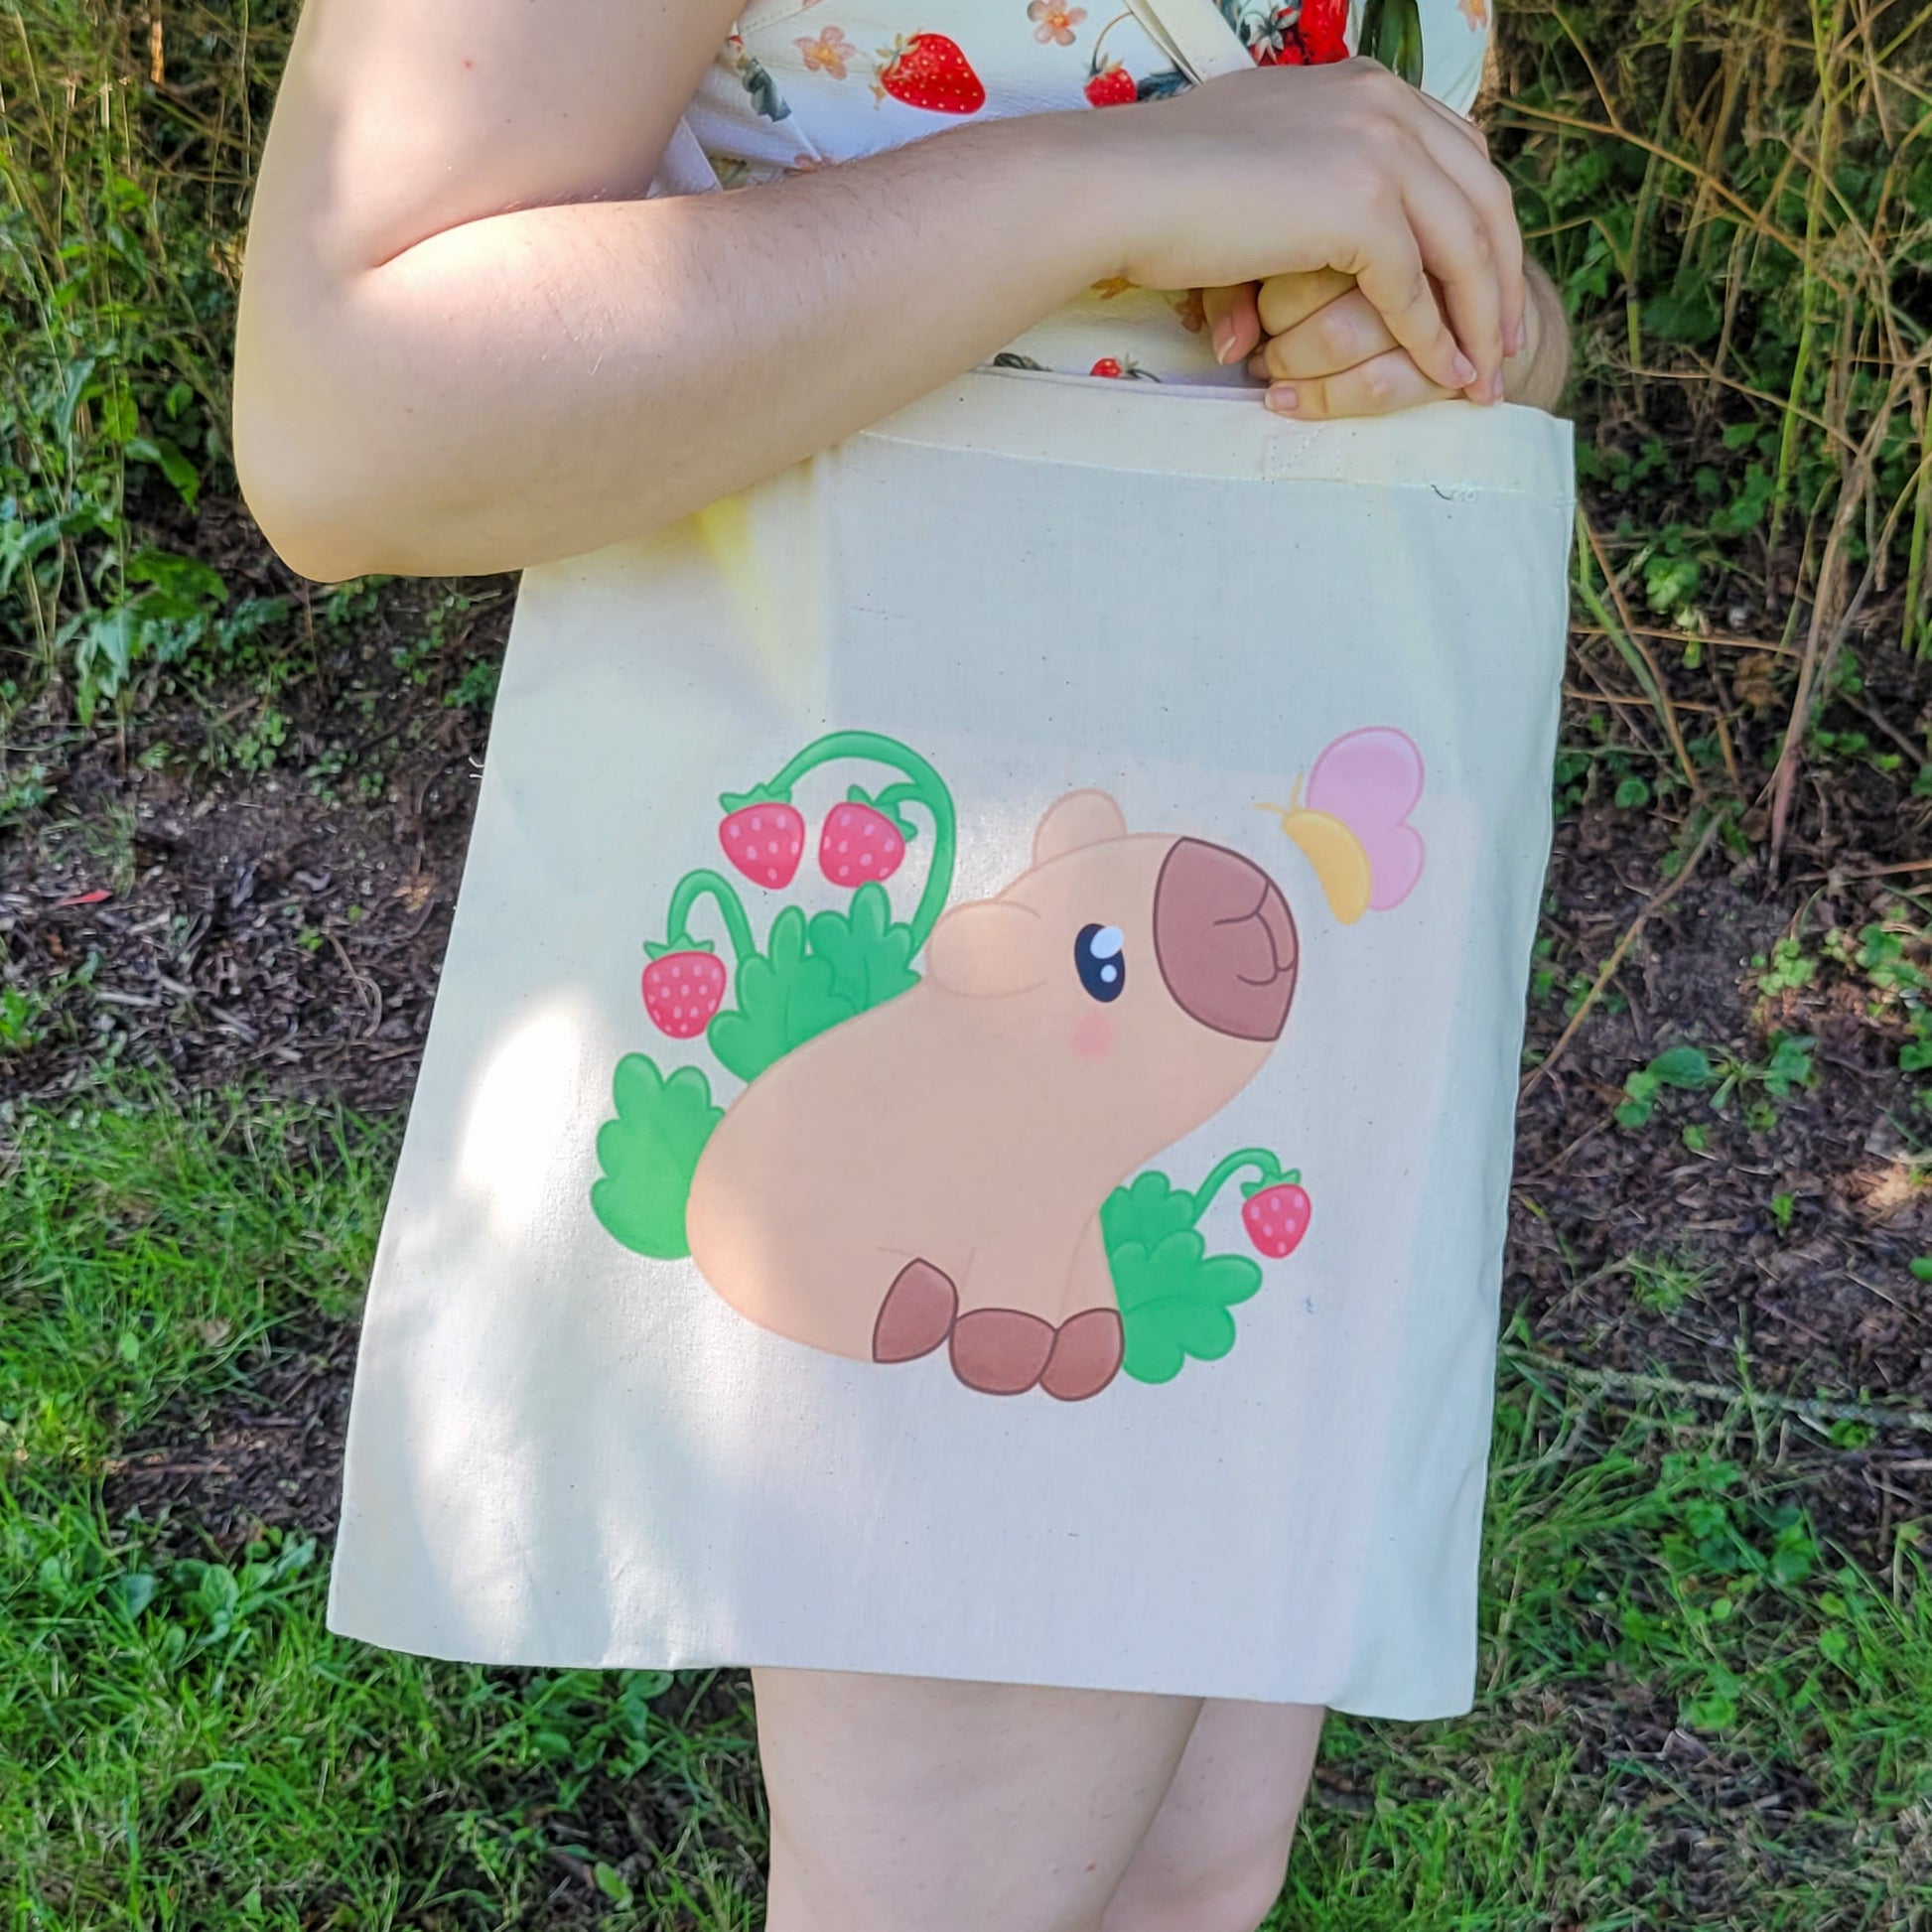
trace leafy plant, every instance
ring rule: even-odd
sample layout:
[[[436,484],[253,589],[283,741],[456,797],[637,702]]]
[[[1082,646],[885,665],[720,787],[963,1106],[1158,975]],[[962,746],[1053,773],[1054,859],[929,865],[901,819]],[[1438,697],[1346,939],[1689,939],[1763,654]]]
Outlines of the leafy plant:
[[[53,787],[48,783],[49,769],[45,763],[34,761],[11,773],[0,772],[0,830],[11,821],[37,809],[53,796]]]
[[[1625,1078],[1624,1100],[1613,1112],[1618,1124],[1633,1131],[1648,1124],[1665,1089],[1709,1093],[1712,1108],[1720,1112],[1743,1089],[1758,1087],[1767,1098],[1746,1115],[1752,1129],[1766,1129],[1775,1119],[1774,1103],[1815,1082],[1814,1036],[1780,1032],[1771,1034],[1769,1055],[1762,1063],[1727,1057],[1716,1062],[1701,1049],[1687,1044],[1663,1052]]]
[[[727,1069],[748,1084],[785,1054],[860,1011],[838,988],[838,971],[833,961],[812,950],[806,916],[798,906],[787,906],[774,917],[764,951],[740,960],[734,990],[737,1008],[719,1014],[712,1022],[707,1035],[713,1052]],[[855,964],[861,942],[857,940],[842,954],[849,971],[867,979],[869,969]]]
[[[879,1006],[916,985],[920,976],[910,966],[915,941],[911,925],[894,919],[886,887],[874,881],[859,887],[845,911],[821,911],[811,918],[808,929],[810,951],[831,967],[833,996],[847,1003],[854,1014]]]
[[[40,1022],[52,1003],[46,994],[30,988],[8,986],[0,988],[0,1053],[23,1050],[35,1044],[40,1036]]]
[[[1813,981],[1818,968],[1818,961],[1806,953],[1800,940],[1793,937],[1781,937],[1774,944],[1768,959],[1762,954],[1753,957],[1752,964],[1759,974],[1758,983],[1760,992],[1767,996],[1803,989]]]
[[[713,1101],[708,1081],[700,1069],[682,1066],[666,1077],[648,1055],[632,1052],[620,1060],[613,1082],[617,1117],[600,1128],[597,1147],[602,1175],[591,1187],[591,1202],[598,1219],[617,1240],[634,1252],[661,1259],[677,1259],[689,1254],[684,1212],[701,1153],[724,1113]]]
[[[121,8],[17,0],[0,41],[0,95],[6,103],[0,154],[0,633],[34,650],[38,674],[68,684],[82,718],[151,669],[164,639],[193,650],[193,638],[164,628],[184,619],[161,611],[140,560],[176,550],[171,535],[210,490],[233,490],[224,420],[240,226],[253,154],[234,129],[263,124],[293,8],[268,0],[249,10],[203,9],[192,31]]]
[[[1250,1256],[1209,1255],[1196,1223],[1202,1207],[1193,1193],[1174,1187],[1165,1174],[1150,1170],[1110,1194],[1101,1209],[1102,1236],[1119,1301],[1125,1332],[1125,1372],[1135,1379],[1160,1384],[1177,1375],[1188,1359],[1213,1360],[1227,1354],[1237,1333],[1230,1310],[1255,1295],[1263,1281],[1262,1269]]]
[[[1696,1092],[1709,1090],[1717,1084],[1718,1074],[1707,1055],[1694,1046],[1680,1046],[1661,1053],[1626,1078],[1623,1101],[1615,1110],[1616,1123],[1628,1129],[1640,1128],[1650,1121],[1660,1094],[1667,1088]]]
[[[1262,1286],[1263,1270],[1250,1256],[1209,1254],[1198,1224],[1225,1182],[1248,1168],[1258,1175],[1241,1189],[1249,1199],[1292,1180],[1272,1154],[1257,1148],[1243,1150],[1219,1162],[1195,1191],[1176,1188],[1163,1173],[1150,1170],[1109,1193],[1100,1210],[1101,1234],[1122,1314],[1125,1344],[1124,1371],[1134,1379],[1158,1384],[1174,1378],[1188,1359],[1217,1360],[1232,1348],[1237,1331],[1231,1309],[1251,1298]]]

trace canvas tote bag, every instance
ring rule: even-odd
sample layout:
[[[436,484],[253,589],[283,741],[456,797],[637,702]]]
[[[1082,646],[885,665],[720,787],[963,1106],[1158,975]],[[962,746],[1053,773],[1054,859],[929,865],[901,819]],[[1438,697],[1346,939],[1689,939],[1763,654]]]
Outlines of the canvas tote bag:
[[[1475,1587],[1525,985],[1547,852],[1572,510],[1569,427],[1536,411],[1446,403],[1381,422],[1281,421],[1246,394],[985,368],[677,527],[524,574],[443,980],[372,1278],[352,1407],[331,1627],[393,1648],[501,1664],[659,1667],[750,1663],[1295,1701],[1404,1719],[1461,1712],[1473,1694]],[[1216,14],[1160,17],[1196,71],[1226,54]]]

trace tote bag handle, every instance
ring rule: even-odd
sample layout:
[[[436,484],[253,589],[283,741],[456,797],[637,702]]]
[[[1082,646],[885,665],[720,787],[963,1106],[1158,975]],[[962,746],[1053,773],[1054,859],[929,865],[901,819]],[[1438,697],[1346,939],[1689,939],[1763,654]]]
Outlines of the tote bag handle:
[[[1189,80],[1199,82],[1250,69],[1254,60],[1215,0],[1128,0],[1130,12]]]

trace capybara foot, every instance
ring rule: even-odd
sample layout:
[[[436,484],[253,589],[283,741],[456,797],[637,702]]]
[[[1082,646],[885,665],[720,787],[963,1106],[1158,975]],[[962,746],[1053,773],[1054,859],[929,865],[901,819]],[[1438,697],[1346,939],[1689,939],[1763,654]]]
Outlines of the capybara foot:
[[[872,1345],[873,1360],[880,1363],[898,1363],[924,1356],[943,1344],[952,1330],[957,1311],[957,1294],[951,1278],[925,1260],[916,1259],[905,1266],[895,1279],[876,1319]]]
[[[1039,1382],[1047,1394],[1063,1401],[1079,1401],[1098,1394],[1112,1381],[1123,1363],[1124,1333],[1121,1315],[1113,1309],[1095,1308],[1077,1312],[1059,1327]]]
[[[1051,1354],[1055,1333],[1053,1326],[1038,1315],[1008,1309],[980,1309],[961,1314],[952,1327],[950,1353],[954,1372],[963,1383],[980,1392],[1007,1395],[1022,1393],[1037,1384]]]

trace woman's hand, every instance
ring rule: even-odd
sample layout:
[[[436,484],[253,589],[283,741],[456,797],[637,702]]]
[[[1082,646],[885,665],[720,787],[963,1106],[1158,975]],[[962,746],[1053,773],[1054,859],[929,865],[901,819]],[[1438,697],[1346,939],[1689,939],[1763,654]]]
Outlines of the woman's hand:
[[[1458,394],[1431,381],[1393,338],[1353,279],[1325,270],[1203,291],[1203,305],[1218,360],[1228,364],[1245,358],[1248,373],[1268,382],[1267,405],[1281,413],[1311,420],[1385,414]],[[1568,328],[1559,297],[1546,274],[1533,263],[1526,266],[1527,294],[1523,346],[1503,361],[1500,398],[1551,410],[1559,401],[1569,373]]]
[[[1336,323],[1350,338],[1316,359],[1374,342],[1359,362],[1395,350],[1406,358],[1362,380],[1378,388],[1400,368],[1413,398],[1460,392],[1482,402],[1501,399],[1503,362],[1525,345],[1527,323],[1522,244],[1507,184],[1488,158],[1485,139],[1473,125],[1369,61],[1359,59],[1321,68],[1267,69],[1217,79],[1177,98],[1122,112],[1117,124],[1160,161],[1160,177],[1150,183],[1145,166],[1127,170],[1146,199],[1137,238],[1121,272],[1141,286],[1222,288],[1260,281],[1275,291],[1276,316],[1304,323],[1327,302],[1295,311],[1311,292],[1354,300]],[[1233,200],[1226,193],[1233,178],[1259,184]]]

